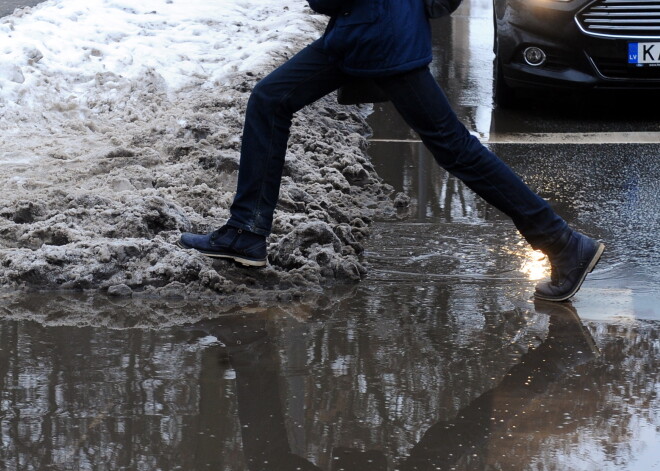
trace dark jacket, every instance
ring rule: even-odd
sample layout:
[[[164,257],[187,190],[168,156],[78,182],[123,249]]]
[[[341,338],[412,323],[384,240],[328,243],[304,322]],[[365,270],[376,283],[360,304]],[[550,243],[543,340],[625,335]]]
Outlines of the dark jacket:
[[[314,11],[331,16],[325,35],[316,43],[328,53],[336,58],[345,72],[352,75],[367,77],[390,75],[408,71],[427,65],[432,59],[431,28],[425,12],[424,0],[307,0],[310,6]]]

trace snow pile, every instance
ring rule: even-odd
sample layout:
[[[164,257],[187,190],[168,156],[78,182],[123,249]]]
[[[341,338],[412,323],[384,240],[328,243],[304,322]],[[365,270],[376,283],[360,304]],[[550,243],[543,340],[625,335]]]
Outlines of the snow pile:
[[[0,282],[4,287],[50,289],[100,289],[119,296],[141,293],[179,296],[222,293],[230,300],[268,296],[287,297],[336,280],[357,280],[366,272],[358,256],[372,215],[389,207],[388,188],[378,179],[365,153],[368,128],[364,120],[365,109],[338,106],[331,96],[301,111],[294,120],[280,201],[270,242],[271,266],[262,270],[243,269],[222,261],[216,262],[173,246],[181,231],[208,232],[226,221],[235,186],[244,109],[251,89],[258,80],[320,34],[325,22],[297,0],[252,1],[248,0],[146,0],[137,3],[118,0],[53,0],[0,20],[0,183],[5,190],[0,206]]]
[[[116,0],[60,0],[47,2],[33,9],[25,9],[0,21],[0,128],[2,135],[0,161],[23,160],[49,155],[63,146],[67,155],[84,155],[107,129],[98,129],[98,120],[107,121],[110,114],[118,123],[149,120],[162,102],[162,96],[152,103],[143,94],[158,93],[169,99],[182,90],[200,88],[208,91],[234,82],[238,76],[261,70],[270,70],[276,62],[318,35],[319,18],[310,20],[309,10],[303,8],[304,2],[281,0],[267,2],[244,0],[146,0],[139,2]],[[73,134],[94,139],[81,149],[76,145],[66,147]]]

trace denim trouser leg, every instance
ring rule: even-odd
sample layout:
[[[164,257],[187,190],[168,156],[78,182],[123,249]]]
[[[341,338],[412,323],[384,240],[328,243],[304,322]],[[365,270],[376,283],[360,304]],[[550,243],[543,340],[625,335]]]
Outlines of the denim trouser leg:
[[[457,177],[486,201],[509,216],[520,232],[535,249],[546,250],[567,228],[566,222],[555,213],[548,203],[533,192],[508,166],[470,134],[452,110],[444,94],[427,67],[406,73],[377,79],[379,86],[386,91],[397,110],[430,150],[438,164]]]
[[[511,217],[520,232],[535,249],[547,249],[567,228],[567,224],[552,209],[547,202],[531,191],[513,171],[494,154],[487,149],[460,123],[439,86],[428,69],[424,67],[407,73],[377,79],[381,88],[387,92],[394,105],[405,120],[419,135],[440,165],[460,179],[487,202]],[[280,183],[293,113],[340,87],[348,78],[330,58],[315,43],[300,52],[257,84],[248,102],[242,144],[237,191],[231,210],[230,225],[267,236],[271,231],[273,215],[279,195]]]
[[[230,225],[267,236],[271,232],[273,215],[279,195],[280,184],[293,114],[300,109],[339,88],[344,82],[346,77],[329,57],[312,44],[301,51],[258,83],[251,94],[247,107],[242,143],[237,190],[231,209]]]

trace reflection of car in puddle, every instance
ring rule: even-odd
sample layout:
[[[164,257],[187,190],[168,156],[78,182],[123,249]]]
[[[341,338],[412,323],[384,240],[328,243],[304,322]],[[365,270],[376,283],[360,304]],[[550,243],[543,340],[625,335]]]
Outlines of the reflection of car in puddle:
[[[459,411],[453,420],[435,422],[405,457],[391,457],[399,470],[432,470],[453,468],[492,436],[506,433],[509,422],[523,412],[527,405],[547,391],[548,387],[573,368],[597,357],[597,348],[571,304],[535,301],[536,312],[550,317],[547,337],[538,347],[529,349],[505,375],[498,385],[480,395]],[[249,471],[286,471],[322,469],[308,460],[291,452],[280,390],[281,378],[278,352],[275,342],[269,337],[265,319],[257,316],[236,315],[199,323],[189,328],[216,337],[224,346],[222,361],[228,361],[235,372],[238,409],[245,458]],[[380,450],[365,450],[335,446],[332,450],[330,471],[385,471],[389,469],[386,454]]]
[[[536,87],[578,87],[622,89],[651,88],[660,89],[660,13],[656,2],[645,0],[638,1],[602,0],[494,0],[495,40],[495,100],[504,107],[513,103],[515,88]]]

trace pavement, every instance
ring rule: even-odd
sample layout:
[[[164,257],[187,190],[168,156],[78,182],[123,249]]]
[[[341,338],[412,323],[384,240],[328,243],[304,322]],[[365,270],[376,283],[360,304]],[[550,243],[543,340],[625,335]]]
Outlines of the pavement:
[[[28,6],[35,6],[43,1],[36,1],[14,0],[2,0],[0,3],[0,17],[12,14],[16,8]]]
[[[526,91],[515,109],[496,108],[493,103],[492,7],[489,1],[474,0],[464,3],[451,20],[435,20],[435,59],[430,67],[460,119],[473,134],[505,161],[573,227],[603,241],[606,246],[605,256],[573,301],[581,316],[596,319],[615,319],[622,318],[660,320],[660,296],[655,288],[660,281],[656,269],[660,256],[654,236],[660,229],[658,200],[660,123],[655,104],[658,96],[647,91],[611,91],[556,93]],[[393,226],[388,222],[382,237],[391,235],[393,248],[404,239],[429,266],[421,267],[417,277],[426,280],[456,272],[451,265],[433,262],[437,242],[452,237],[454,254],[464,260],[476,250],[474,243],[460,235],[469,233],[481,244],[486,240],[491,254],[512,253],[525,246],[506,218],[486,205],[461,183],[439,168],[416,136],[388,103],[375,105],[369,121],[374,130],[369,152],[380,175],[411,201],[406,216]],[[521,275],[530,268],[529,256],[519,254],[519,270],[514,260],[492,262]],[[488,277],[495,286],[502,272],[485,272],[483,266],[487,259],[463,269]],[[399,260],[398,267],[410,265],[409,261]],[[428,228],[420,233],[416,228],[421,224]],[[391,267],[382,267],[384,277]],[[533,270],[538,275],[544,270],[540,267]],[[385,241],[378,248],[390,246]]]

